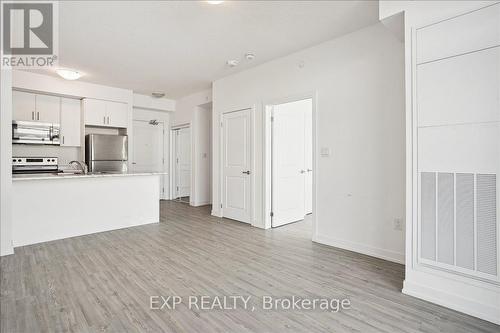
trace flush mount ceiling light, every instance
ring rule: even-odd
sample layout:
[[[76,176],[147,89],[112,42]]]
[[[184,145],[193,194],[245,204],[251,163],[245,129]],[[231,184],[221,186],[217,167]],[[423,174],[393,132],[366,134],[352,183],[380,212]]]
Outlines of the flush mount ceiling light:
[[[58,69],[56,69],[56,73],[63,78],[67,80],[75,80],[79,79],[83,75],[81,72],[74,70],[62,68]]]
[[[222,3],[225,1],[205,1],[208,3],[213,5],[217,5]]]
[[[152,92],[152,97],[157,98],[161,98],[165,96],[165,93],[161,92]]]

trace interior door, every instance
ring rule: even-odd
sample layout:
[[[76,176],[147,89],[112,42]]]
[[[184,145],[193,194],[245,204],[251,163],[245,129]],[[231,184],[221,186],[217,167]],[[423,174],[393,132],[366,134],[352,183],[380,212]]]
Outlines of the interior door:
[[[304,155],[305,161],[304,161],[306,173],[305,176],[305,214],[311,214],[313,210],[312,208],[313,198],[312,200],[313,184],[313,148],[312,125],[312,99],[301,101],[304,105],[304,111],[305,139],[305,153]]]
[[[307,172],[305,165],[305,132],[304,128],[305,116],[305,112],[302,103],[293,102],[279,105],[273,106],[272,139],[272,227],[277,227],[289,223],[295,222],[303,219],[305,215],[305,181]]]
[[[164,124],[161,122],[156,122],[156,125],[152,124],[147,121],[138,120],[134,120],[133,125],[133,149],[132,168],[134,172],[164,172]],[[165,182],[164,177],[161,177],[160,190],[160,197],[165,199]]]
[[[251,116],[251,109],[237,111],[223,114],[223,199],[223,216],[229,218],[243,222],[251,223]]]
[[[176,179],[176,197],[186,197],[190,196],[191,174],[191,139],[190,128],[182,128],[177,130],[176,139],[176,171],[175,175]]]

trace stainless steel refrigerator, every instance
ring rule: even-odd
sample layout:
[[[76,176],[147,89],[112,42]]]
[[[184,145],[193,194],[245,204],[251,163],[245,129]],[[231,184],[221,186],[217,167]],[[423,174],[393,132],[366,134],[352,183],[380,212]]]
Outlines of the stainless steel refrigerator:
[[[101,172],[124,173],[128,171],[127,165],[128,155],[128,137],[125,135],[112,135],[90,134],[86,136],[85,145],[85,158],[90,172]]]

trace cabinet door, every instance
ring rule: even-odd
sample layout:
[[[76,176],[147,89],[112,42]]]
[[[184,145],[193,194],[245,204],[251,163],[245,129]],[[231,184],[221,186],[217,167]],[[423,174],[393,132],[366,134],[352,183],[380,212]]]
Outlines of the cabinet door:
[[[100,126],[106,126],[107,122],[106,121],[106,102],[101,100],[89,99],[83,99],[83,107],[85,118],[85,125]]]
[[[106,102],[106,111],[108,119],[107,120],[107,125],[111,127],[115,127],[126,128],[128,124],[128,119],[127,104],[123,103],[113,102]]]
[[[80,100],[67,98],[61,98],[61,121],[60,138],[61,146],[68,146],[77,147],[81,146],[81,107]]]
[[[25,92],[17,91],[13,91],[12,104],[13,102],[13,120],[18,121],[32,121],[36,119],[35,112],[35,94]]]
[[[61,98],[54,96],[36,94],[36,104],[35,102],[36,107],[36,121],[47,123],[55,123],[60,124],[60,102]]]

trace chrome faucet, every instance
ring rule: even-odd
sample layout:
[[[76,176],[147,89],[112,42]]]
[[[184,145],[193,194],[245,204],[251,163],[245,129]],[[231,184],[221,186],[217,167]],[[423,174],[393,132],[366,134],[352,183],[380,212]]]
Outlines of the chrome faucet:
[[[69,165],[73,165],[74,164],[78,165],[81,170],[83,174],[88,174],[88,168],[86,163],[84,162],[74,160],[76,161],[70,161]]]

